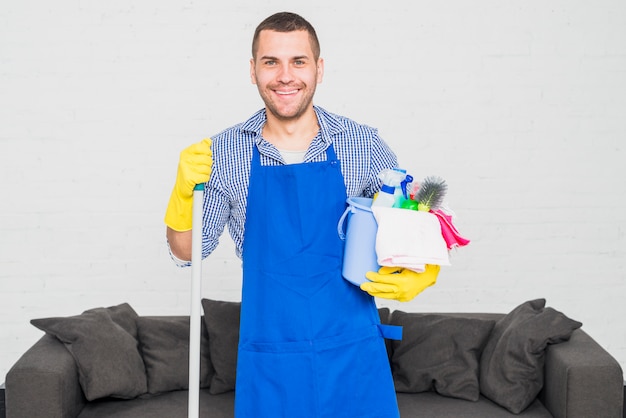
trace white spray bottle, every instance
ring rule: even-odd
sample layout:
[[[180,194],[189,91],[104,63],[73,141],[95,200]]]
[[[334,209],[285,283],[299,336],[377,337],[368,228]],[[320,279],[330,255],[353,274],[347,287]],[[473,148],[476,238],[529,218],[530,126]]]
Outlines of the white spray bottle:
[[[378,176],[383,182],[381,189],[377,196],[373,201],[372,206],[389,207],[400,207],[404,194],[401,188],[402,183],[404,182],[407,176],[405,170],[397,168],[392,169],[385,169],[380,172]]]

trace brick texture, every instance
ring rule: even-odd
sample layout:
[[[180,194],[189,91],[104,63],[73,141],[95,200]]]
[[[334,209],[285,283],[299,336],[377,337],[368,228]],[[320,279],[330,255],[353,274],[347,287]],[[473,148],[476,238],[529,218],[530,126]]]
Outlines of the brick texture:
[[[438,174],[449,182],[449,203],[458,215],[457,226],[473,243],[452,254],[452,266],[442,269],[438,284],[408,304],[379,301],[382,306],[415,311],[508,311],[528,299],[542,297],[553,307],[582,322],[590,334],[626,367],[626,211],[626,156],[626,2],[603,0],[592,3],[576,0],[511,2],[491,1],[404,2],[392,7],[385,2],[324,1],[293,7],[317,27],[326,66],[324,81],[318,88],[316,104],[376,127],[398,153],[402,165],[418,178]],[[181,149],[246,118],[263,104],[249,78],[250,38],[257,22],[285,5],[280,1],[178,2],[160,0],[62,1],[25,0],[0,5],[0,330],[0,382],[15,360],[42,334],[28,323],[31,318],[77,314],[88,308],[128,302],[141,314],[187,314],[189,307],[189,270],[175,268],[165,247],[163,217]],[[237,301],[240,290],[240,266],[227,233],[220,248],[205,263],[204,296]]]

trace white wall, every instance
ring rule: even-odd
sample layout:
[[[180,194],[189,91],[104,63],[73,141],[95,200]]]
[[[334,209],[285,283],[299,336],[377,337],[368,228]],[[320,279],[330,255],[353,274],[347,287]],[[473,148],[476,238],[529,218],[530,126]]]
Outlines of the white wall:
[[[443,269],[438,284],[409,304],[385,304],[394,308],[417,311],[509,311],[526,300],[542,297],[553,307],[584,323],[584,328],[626,367],[626,213],[625,159],[626,119],[626,3],[616,0],[504,1],[500,0],[383,2],[362,0],[302,2],[232,0],[228,2],[144,0],[2,1],[0,20],[0,383],[13,362],[42,335],[28,321],[36,317],[75,315],[89,308],[129,302],[139,314],[188,314],[190,271],[175,268],[166,251],[162,218],[175,175],[179,150],[246,118],[262,104],[248,77],[249,46],[254,26],[269,14],[286,9],[301,13],[317,27],[327,70],[315,103],[376,127],[399,154],[402,165],[418,177],[437,174],[449,181],[449,202],[458,215],[457,226],[473,243],[454,254],[452,266]],[[204,296],[235,301],[240,289],[239,263],[227,237],[222,247],[205,264]]]

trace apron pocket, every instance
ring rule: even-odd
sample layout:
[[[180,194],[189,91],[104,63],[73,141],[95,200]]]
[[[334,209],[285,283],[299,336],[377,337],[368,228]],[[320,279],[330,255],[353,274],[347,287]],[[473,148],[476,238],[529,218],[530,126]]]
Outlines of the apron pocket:
[[[239,349],[235,414],[237,418],[255,418],[266,417],[270,418],[317,417],[317,404],[315,383],[314,356],[312,352],[258,351]]]
[[[326,418],[349,417],[372,418],[388,418],[399,417],[396,396],[384,340],[380,334],[378,327],[374,326],[368,336],[356,338],[349,342],[344,340],[341,344],[334,346],[328,345],[317,351],[317,372],[320,391],[319,393],[321,416]]]

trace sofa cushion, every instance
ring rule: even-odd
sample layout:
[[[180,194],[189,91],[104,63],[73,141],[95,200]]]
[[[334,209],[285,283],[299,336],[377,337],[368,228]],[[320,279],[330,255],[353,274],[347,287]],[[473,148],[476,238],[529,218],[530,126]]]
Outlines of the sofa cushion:
[[[240,302],[217,301],[208,299],[202,299],[201,303],[204,311],[204,323],[209,336],[209,349],[211,362],[215,371],[210,383],[209,390],[210,394],[218,394],[233,390],[235,386],[238,344],[239,340]]]
[[[545,298],[525,302],[517,307],[497,322],[483,351],[480,363],[480,388],[482,394],[510,411],[517,414],[524,410],[536,397],[543,386],[544,378],[543,370],[545,359],[545,350],[549,344],[555,344],[568,340],[575,329],[580,328],[582,324],[551,308],[545,308]]]
[[[79,418],[188,418],[188,411],[189,395],[187,391],[172,391],[155,396],[142,397],[131,400],[108,399],[102,402],[89,402],[80,413]],[[210,395],[207,389],[201,389],[199,399],[199,417],[206,418],[234,418],[234,403],[235,395],[233,391],[218,395]]]
[[[189,336],[190,324],[188,316],[138,317],[137,322],[139,344],[145,366],[147,378],[148,394],[156,394],[175,390],[188,389],[189,385]],[[202,328],[200,363],[200,388],[208,387],[214,371],[209,358],[208,335],[204,326]]]
[[[394,311],[391,316],[391,324],[403,326],[403,337],[401,341],[393,341],[391,364],[396,392],[414,393],[433,391],[445,396],[474,401],[479,400],[479,360],[482,349],[496,321],[471,318],[454,317],[438,314],[407,313],[400,311]]]
[[[74,358],[79,369],[79,380],[86,399],[90,401],[104,397],[115,397],[127,399],[139,396],[147,391],[147,383],[143,360],[139,351],[137,341],[131,333],[137,314],[127,303],[114,307],[93,309],[76,316],[33,319],[30,324],[54,336],[63,342]]]
[[[98,312],[108,312],[112,320],[136,339],[138,336],[137,323],[138,315],[128,303],[123,303],[118,305],[109,307],[99,307],[90,309],[83,312],[83,313]]]
[[[388,325],[390,324],[391,316],[391,312],[389,308],[383,307],[378,309],[378,311],[381,324]],[[391,361],[392,346],[391,343],[393,340],[389,339],[385,339],[385,345],[389,361]]]
[[[442,396],[434,392],[423,392],[421,393],[397,393],[397,397],[400,415],[403,418],[517,418],[553,418],[553,416],[537,398],[521,415],[515,415],[493,402],[483,396],[480,397],[478,401],[474,402]],[[596,418],[604,415],[592,415]],[[129,402],[127,401],[117,401],[120,402]]]

